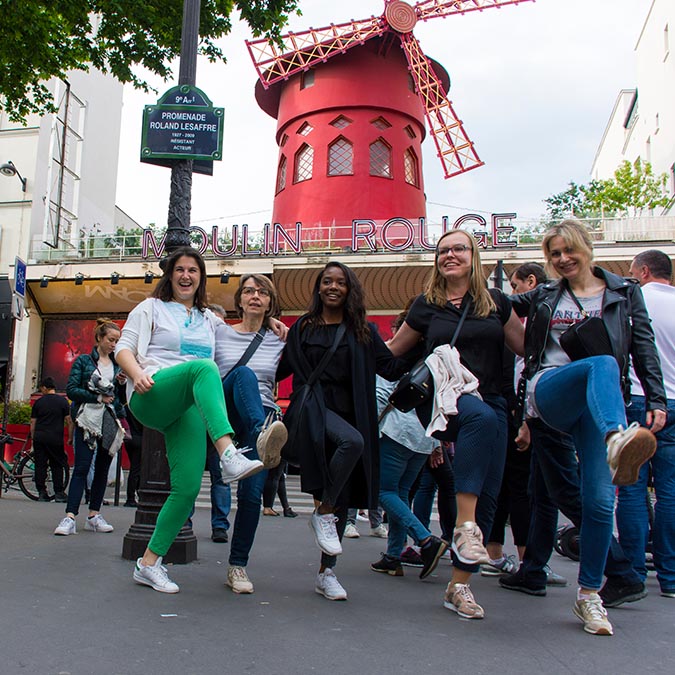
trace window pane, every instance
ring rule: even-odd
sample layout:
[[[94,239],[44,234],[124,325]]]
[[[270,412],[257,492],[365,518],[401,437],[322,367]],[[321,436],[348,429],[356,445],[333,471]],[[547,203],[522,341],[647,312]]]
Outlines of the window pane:
[[[295,169],[294,182],[299,182],[311,179],[312,177],[313,153],[313,148],[308,145],[303,145],[296,155]]]
[[[277,181],[276,191],[277,193],[284,189],[286,185],[287,159],[285,156],[282,156],[280,160],[278,168]]]
[[[343,138],[339,138],[334,143],[329,146],[328,159],[328,175],[351,175],[353,172],[353,148],[350,142]]]
[[[370,145],[370,175],[391,178],[391,148],[381,140],[379,140]]]
[[[407,149],[404,155],[404,161],[405,179],[407,183],[417,187],[418,185],[417,158],[411,149]]]

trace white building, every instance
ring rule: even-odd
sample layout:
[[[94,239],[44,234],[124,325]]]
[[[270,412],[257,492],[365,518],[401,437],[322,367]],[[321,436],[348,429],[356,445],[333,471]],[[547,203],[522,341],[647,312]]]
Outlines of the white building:
[[[675,2],[671,0],[653,0],[635,46],[637,77],[635,88],[622,90],[619,94],[592,166],[591,175],[594,179],[610,179],[623,160],[633,163],[638,159],[651,163],[655,175],[668,174],[668,190],[673,199],[663,211],[654,215],[675,214]]]
[[[88,73],[74,71],[68,74],[67,81],[53,79],[47,84],[59,108],[58,114],[28,116],[25,125],[11,122],[5,111],[0,111],[0,165],[11,161],[25,181],[25,187],[16,175],[0,175],[0,274],[13,278],[15,255],[30,264],[58,248],[62,258],[77,257],[80,232],[96,228],[103,232],[113,232],[116,220],[115,201],[123,85],[114,79],[93,69]],[[35,389],[35,368],[25,365],[36,363],[41,345],[41,320],[37,312],[31,312],[31,316],[16,322],[13,382],[11,392],[12,398],[24,398]]]

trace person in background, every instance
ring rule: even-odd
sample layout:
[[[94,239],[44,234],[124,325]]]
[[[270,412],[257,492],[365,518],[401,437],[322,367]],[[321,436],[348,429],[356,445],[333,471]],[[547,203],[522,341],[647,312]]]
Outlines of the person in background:
[[[384,511],[380,505],[375,509],[369,509],[367,516],[370,526],[370,535],[377,538],[387,538],[388,534],[387,527],[384,523]],[[358,513],[358,509],[354,508],[349,508],[347,516],[347,522],[343,536],[346,538],[359,538],[360,534],[356,525]]]
[[[124,408],[118,396],[115,381],[120,370],[113,353],[120,337],[120,329],[112,320],[103,318],[98,319],[94,333],[95,345],[90,354],[80,354],[73,363],[65,392],[72,402],[71,411],[75,424],[74,441],[75,463],[68,493],[66,514],[54,531],[55,535],[65,536],[76,533],[76,520],[93,457],[96,453],[95,468],[89,503],[89,513],[83,529],[103,533],[113,532],[113,528],[100,513],[112,457],[120,447],[124,433],[117,419],[125,416]]]
[[[274,499],[277,494],[281,504],[284,517],[291,518],[297,517],[297,513],[293,511],[288,500],[286,485],[286,475],[288,464],[283,458],[277,467],[268,470],[268,473],[263,490],[263,516],[279,516],[278,512],[274,510]]]
[[[213,360],[216,328],[223,322],[206,308],[206,266],[197,249],[182,247],[171,253],[166,260],[162,276],[150,297],[135,307],[128,316],[116,352],[117,360],[128,377],[127,388],[129,408],[141,423],[164,434],[171,486],[170,493],[159,513],[154,531],[143,556],[137,560],[133,574],[134,582],[164,593],[177,593],[180,587],[169,578],[162,560],[190,513],[200,489],[206,460],[206,431],[211,436],[219,456],[223,478],[228,482],[241,479],[263,470],[262,462],[244,457],[247,449],[234,446],[218,368]]]
[[[67,502],[67,496],[64,491],[65,470],[69,464],[64,448],[64,422],[68,431],[68,443],[72,445],[73,435],[73,424],[70,415],[70,408],[66,398],[56,394],[54,379],[48,376],[41,380],[39,388],[42,395],[34,404],[31,412],[30,429],[35,465],[35,481],[39,496],[38,501],[46,502],[52,500],[63,503]],[[51,471],[54,492],[53,496],[48,494],[46,484],[48,466]]]
[[[646,498],[650,469],[656,498],[652,531],[652,548],[654,565],[662,596],[675,599],[675,288],[671,285],[672,273],[672,262],[666,254],[658,250],[647,250],[637,255],[631,263],[630,273],[640,284],[655,335],[656,346],[660,357],[667,397],[667,422],[663,429],[656,432],[657,450],[653,457],[641,468],[637,482],[633,485],[620,487],[616,517],[620,544],[643,583],[647,576],[645,553],[649,536],[649,515]],[[630,370],[631,400],[627,410],[628,422],[646,424],[647,399],[634,365]]]

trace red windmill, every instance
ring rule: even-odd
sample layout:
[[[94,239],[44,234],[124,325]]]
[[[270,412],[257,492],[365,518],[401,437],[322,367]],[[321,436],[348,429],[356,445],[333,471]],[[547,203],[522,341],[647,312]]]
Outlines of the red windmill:
[[[381,222],[394,217],[415,219],[426,214],[421,167],[421,143],[425,134],[425,117],[447,179],[483,165],[447,97],[449,79],[444,67],[426,56],[412,31],[417,22],[525,2],[530,0],[426,0],[410,5],[400,0],[386,0],[383,15],[283,36],[281,45],[264,40],[246,42],[260,79],[256,86],[256,99],[263,110],[278,120],[277,141],[280,149],[273,220],[286,226],[299,222],[322,230],[321,240],[331,239],[327,229],[339,228],[332,240],[342,244],[351,241],[351,224],[356,218]],[[401,52],[390,48],[400,42]]]

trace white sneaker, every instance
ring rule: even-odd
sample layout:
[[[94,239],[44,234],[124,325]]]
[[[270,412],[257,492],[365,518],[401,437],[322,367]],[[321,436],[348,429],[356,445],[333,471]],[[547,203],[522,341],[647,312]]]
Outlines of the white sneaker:
[[[248,477],[255,474],[264,469],[263,461],[257,460],[251,460],[245,457],[244,453],[250,450],[247,448],[235,448],[232,443],[220,458],[220,463],[222,475],[222,479],[225,484]]]
[[[76,521],[68,516],[65,516],[59,524],[54,531],[54,535],[66,536],[77,533],[76,528]]]
[[[374,528],[371,528],[370,535],[377,538],[388,538],[388,530],[384,524],[381,524]]]
[[[584,624],[584,630],[590,634],[599,635],[613,635],[613,628],[607,617],[607,612],[603,605],[602,601],[598,593],[592,592],[586,598],[576,601],[573,607],[573,612]]]
[[[227,575],[226,585],[230,587],[234,593],[241,594],[251,594],[255,591],[253,585],[248,576],[245,568],[240,566],[230,566]]]
[[[133,574],[133,580],[137,583],[152,587],[154,590],[165,593],[179,593],[179,586],[169,579],[166,568],[162,564],[162,557],[159,557],[154,565],[150,566],[142,565],[142,558],[138,558]]]
[[[356,526],[352,523],[347,523],[343,536],[346,538],[359,538],[360,534]]]
[[[256,442],[256,447],[259,458],[263,463],[266,469],[271,469],[276,467],[280,463],[281,455],[281,451],[286,442],[288,437],[288,433],[284,424],[278,420],[272,421],[273,413],[270,413],[267,417]]]
[[[318,572],[315,585],[315,591],[330,600],[347,600],[347,593],[338,580],[331,568],[326,568],[324,572]]]
[[[607,462],[610,468],[613,484],[619,486],[632,485],[638,480],[639,472],[642,465],[653,456],[656,450],[656,439],[653,433],[648,429],[640,426],[637,422],[633,422],[625,430],[619,425],[619,430],[611,435],[607,443]]]
[[[312,530],[317,544],[322,551],[328,555],[334,556],[342,554],[342,549],[337,532],[336,527],[337,518],[333,513],[319,515],[315,510],[311,516],[309,522],[309,526]]]
[[[111,532],[114,530],[113,526],[108,523],[100,513],[91,518],[87,518],[85,522],[84,529],[89,531],[107,533]]]

